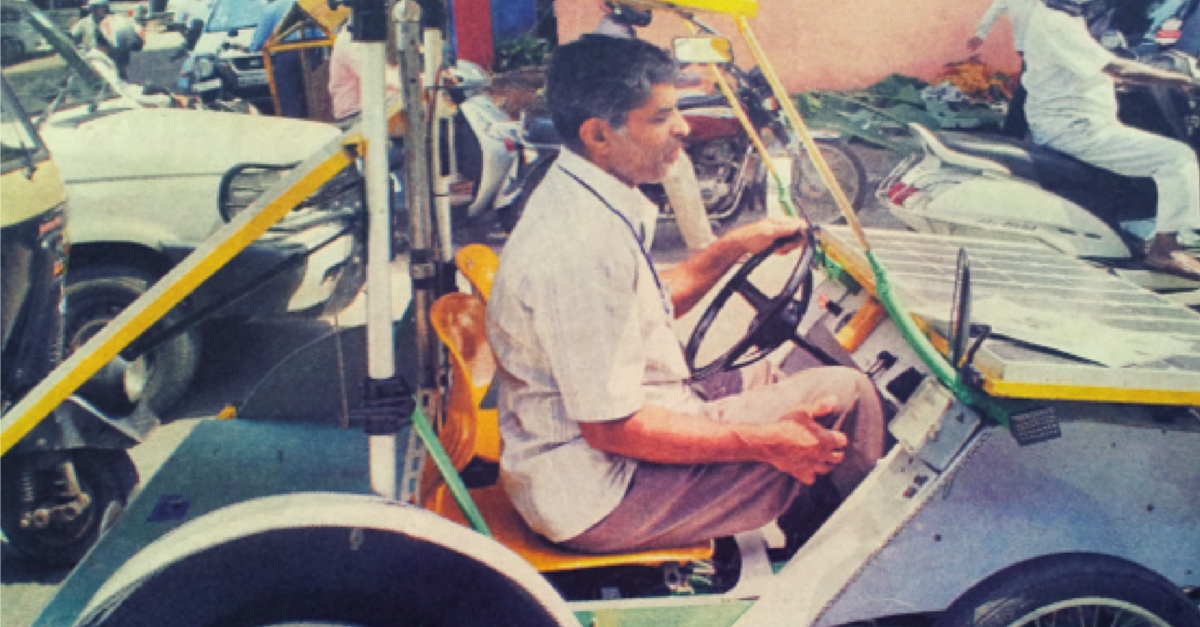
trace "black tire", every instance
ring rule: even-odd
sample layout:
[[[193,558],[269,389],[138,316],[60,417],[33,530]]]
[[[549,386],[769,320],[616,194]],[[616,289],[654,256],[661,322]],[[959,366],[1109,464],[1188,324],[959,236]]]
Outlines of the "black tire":
[[[799,159],[794,157],[792,167],[792,191],[796,201],[802,203],[812,219],[819,223],[835,219],[840,213],[832,195],[826,187],[807,154],[802,154]],[[857,212],[862,208],[867,192],[867,178],[865,169],[859,157],[843,142],[818,142],[823,156],[840,184],[853,209]]]
[[[935,623],[935,627],[1015,627],[1038,624],[1038,619],[1064,627],[1108,627],[1117,625],[1117,617],[1122,617],[1121,625],[1153,625],[1161,627],[1200,627],[1200,612],[1195,603],[1164,578],[1140,566],[1108,556],[1080,554],[1069,554],[1042,557],[1011,568],[986,579],[954,603]]]
[[[21,520],[27,508],[21,501],[29,468],[38,466],[35,456],[47,453],[15,454],[5,456],[0,464],[0,499],[2,503],[0,522],[8,542],[25,560],[43,567],[57,568],[74,566],[96,542],[104,529],[104,524],[123,509],[138,478],[136,469],[125,451],[83,449],[70,452],[81,491],[90,497],[90,505],[71,522],[54,521],[44,528],[35,530],[22,527]],[[33,474],[37,506],[53,505],[58,471],[51,465]]]
[[[411,627],[435,625],[442,627],[554,627],[554,620],[522,587],[473,558],[396,533],[367,529],[357,531],[361,548],[354,546],[350,530],[339,527],[304,527],[270,530],[229,541],[170,564],[137,581],[80,619],[79,627],[157,627],[167,623],[175,627],[258,627],[286,625],[327,625],[365,627]]]
[[[154,415],[160,417],[176,403],[187,389],[196,371],[200,353],[200,335],[198,329],[193,328],[156,347],[131,363],[118,356],[79,389],[81,395],[112,418],[131,415],[141,404]],[[68,271],[65,294],[67,306],[64,324],[65,346],[68,354],[79,348],[153,285],[154,279],[137,269],[115,266],[98,266]],[[163,318],[155,329],[171,325],[185,315],[178,307]]]

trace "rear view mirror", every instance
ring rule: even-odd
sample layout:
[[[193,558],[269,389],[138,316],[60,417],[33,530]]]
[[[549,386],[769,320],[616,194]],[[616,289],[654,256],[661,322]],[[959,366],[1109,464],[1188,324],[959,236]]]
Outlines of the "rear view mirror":
[[[966,251],[960,248],[958,256],[954,289],[953,304],[950,322],[950,356],[952,364],[956,369],[963,366],[966,359],[971,332],[971,285],[969,261]]]
[[[729,39],[718,37],[698,36],[700,37],[681,37],[673,40],[673,50],[675,59],[682,63],[692,63],[715,64],[728,63],[733,61],[732,45]]]

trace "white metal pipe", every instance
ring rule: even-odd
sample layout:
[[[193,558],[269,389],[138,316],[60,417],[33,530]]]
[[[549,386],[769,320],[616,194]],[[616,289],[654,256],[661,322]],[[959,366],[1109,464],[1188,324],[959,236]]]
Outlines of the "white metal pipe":
[[[367,307],[368,373],[371,378],[379,380],[390,379],[394,374],[394,360],[392,334],[391,287],[391,224],[389,206],[390,193],[388,175],[385,76],[385,43],[361,43],[361,75],[362,129],[367,142],[364,172],[368,208],[367,275]]]
[[[373,492],[386,498],[396,500],[398,496],[396,436],[392,435],[373,435],[368,438],[369,454],[369,472],[371,488]]]
[[[391,299],[391,239],[390,192],[387,151],[388,145],[386,111],[386,57],[385,44],[381,42],[361,43],[361,81],[362,131],[367,141],[364,169],[368,215],[367,258],[367,304],[368,376],[374,380],[389,380],[395,375]],[[385,498],[394,499],[398,496],[396,439],[394,434],[369,436],[369,466],[371,489]]]

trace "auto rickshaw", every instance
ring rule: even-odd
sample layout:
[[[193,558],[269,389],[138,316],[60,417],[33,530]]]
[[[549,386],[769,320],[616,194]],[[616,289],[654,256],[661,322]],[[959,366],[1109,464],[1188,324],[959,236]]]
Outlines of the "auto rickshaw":
[[[491,355],[478,329],[496,258],[477,246],[454,251],[447,206],[437,200],[426,123],[436,85],[419,81],[421,38],[429,55],[437,33],[422,33],[415,2],[398,7],[405,108],[406,191],[411,231],[409,313],[393,324],[386,274],[371,274],[367,342],[370,351],[360,407],[347,428],[331,417],[310,422],[239,420],[201,423],[68,580],[36,625],[485,625],[1167,625],[1200,625],[1195,588],[1200,584],[1200,460],[1198,315],[1044,247],[984,240],[864,230],[814,147],[807,150],[845,215],[849,226],[813,228],[808,244],[777,267],[761,254],[743,264],[712,299],[717,315],[735,294],[752,303],[751,319],[713,348],[698,340],[688,354],[697,370],[735,367],[791,341],[815,359],[863,369],[895,412],[889,426],[896,443],[867,478],[795,554],[772,562],[767,533],[752,531],[725,543],[634,554],[582,555],[540,540],[515,515],[504,494],[472,470],[495,459],[498,444],[487,402]],[[370,80],[362,125],[297,167],[35,390],[4,421],[5,450],[127,337],[143,331],[235,250],[365,152],[375,262],[390,262],[385,174],[382,80]],[[714,11],[732,18],[805,145],[812,142],[750,29],[755,0],[679,0],[637,3],[678,17],[689,30],[708,30],[697,14]],[[681,62],[728,60],[728,40],[691,33],[673,46]],[[382,76],[382,35],[366,26],[358,35],[373,43],[372,76]],[[1111,334],[1113,345],[1102,356],[1071,328]],[[454,262],[471,293],[454,293],[444,275]],[[700,334],[720,335],[719,326],[701,323]]]
[[[111,419],[84,398],[72,395],[56,408],[52,419],[42,422],[0,462],[0,524],[11,547],[27,559],[44,565],[67,566],[77,562],[124,506],[139,477],[125,449],[139,442],[152,426],[141,421]],[[0,122],[3,128],[3,161],[0,208],[0,294],[3,366],[0,370],[0,414],[8,411],[56,367],[63,356],[63,285],[68,245],[66,190],[51,155],[6,80],[0,78]]]

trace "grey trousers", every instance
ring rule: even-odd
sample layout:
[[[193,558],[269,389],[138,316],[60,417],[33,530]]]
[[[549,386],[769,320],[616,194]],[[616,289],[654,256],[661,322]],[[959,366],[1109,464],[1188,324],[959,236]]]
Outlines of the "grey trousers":
[[[584,533],[562,544],[576,551],[602,553],[677,547],[759,528],[777,519],[804,487],[798,480],[766,463],[719,463],[691,466],[640,463],[625,497],[615,510]],[[745,373],[742,392],[709,402],[704,411],[711,419],[729,422],[766,422],[776,420],[783,414],[830,396],[837,398],[837,411],[817,420],[827,427],[843,419],[841,429],[850,440],[845,459],[828,475],[841,495],[846,495],[864,479],[884,452],[884,413],[872,381],[856,370],[838,367],[814,368],[784,378],[776,370],[763,367]]]

